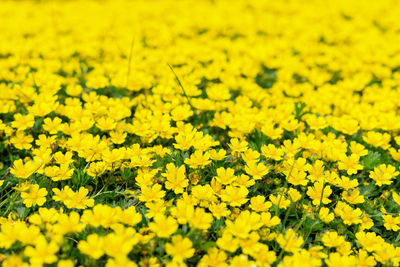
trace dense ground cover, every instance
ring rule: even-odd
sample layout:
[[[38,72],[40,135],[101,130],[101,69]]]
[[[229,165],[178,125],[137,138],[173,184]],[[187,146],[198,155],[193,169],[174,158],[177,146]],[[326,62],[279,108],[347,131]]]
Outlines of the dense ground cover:
[[[396,1],[385,0],[351,1],[255,1],[164,1],[0,1],[0,12],[0,261],[3,266],[174,266],[194,265],[205,266],[373,266],[377,264],[398,266],[400,261],[400,198],[399,194],[400,128],[400,7]]]

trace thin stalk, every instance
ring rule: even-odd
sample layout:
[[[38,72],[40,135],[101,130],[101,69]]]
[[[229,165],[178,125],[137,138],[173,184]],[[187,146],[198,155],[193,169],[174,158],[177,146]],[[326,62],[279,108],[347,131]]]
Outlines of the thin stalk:
[[[316,216],[318,217],[319,215],[320,210],[322,206],[322,202],[324,191],[326,184],[324,180],[326,179],[323,180],[323,185],[321,194],[320,201],[318,209]]]
[[[189,98],[186,93],[184,88],[179,78],[172,67],[168,62],[167,64],[173,73],[177,81],[183,92],[183,93],[192,109],[194,109],[193,105],[191,103]]]
[[[131,69],[131,65],[133,50],[135,38],[133,35],[132,39],[130,49],[128,60],[128,67],[126,81],[126,87],[128,87],[129,80],[130,76]]]

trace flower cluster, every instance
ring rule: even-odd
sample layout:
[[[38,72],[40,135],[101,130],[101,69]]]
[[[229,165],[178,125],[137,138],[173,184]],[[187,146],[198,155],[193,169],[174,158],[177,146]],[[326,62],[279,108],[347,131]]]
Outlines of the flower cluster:
[[[275,1],[252,0],[178,1],[94,1],[2,1],[0,13],[0,81],[0,266],[119,266],[281,266],[400,266],[400,181],[399,177],[400,157],[400,7],[395,0]]]

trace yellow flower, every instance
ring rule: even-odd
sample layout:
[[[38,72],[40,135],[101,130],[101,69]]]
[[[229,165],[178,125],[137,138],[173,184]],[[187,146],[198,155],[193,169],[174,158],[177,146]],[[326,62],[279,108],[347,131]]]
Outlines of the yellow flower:
[[[240,140],[236,138],[232,138],[230,143],[229,146],[232,151],[231,152],[233,155],[238,154],[247,150],[248,146],[248,142],[244,141],[238,141]]]
[[[111,141],[115,144],[123,144],[125,142],[127,135],[127,133],[126,132],[116,131],[112,131],[108,134],[110,134]]]
[[[250,203],[249,207],[255,211],[267,211],[272,205],[272,203],[268,201],[265,201],[265,197],[260,195],[258,196],[253,197],[250,199]]]
[[[171,217],[167,217],[163,215],[160,214],[154,217],[154,222],[150,222],[149,225],[150,230],[154,232],[157,236],[162,238],[166,238],[170,236],[174,233],[175,233],[178,227],[178,225],[175,219]]]
[[[248,238],[250,233],[252,230],[256,230],[262,227],[263,223],[259,214],[246,210],[246,211],[241,212],[238,216],[234,221],[228,220],[226,222],[227,228],[226,226],[226,231],[237,237],[242,238]]]
[[[308,125],[309,125],[312,130],[318,130],[326,128],[328,125],[328,124],[325,118],[321,116],[314,116],[310,115],[309,117],[308,115],[306,121]]]
[[[12,127],[17,129],[20,131],[22,131],[29,128],[32,128],[35,122],[34,116],[31,114],[23,115],[19,113],[17,113],[14,115],[14,119],[11,124]]]
[[[373,146],[380,147],[384,149],[388,149],[389,148],[389,144],[391,137],[388,133],[382,133],[371,131],[369,131],[363,138],[367,143]]]
[[[226,267],[228,265],[224,262],[226,262],[227,257],[226,253],[222,251],[215,247],[213,247],[207,251],[207,254],[202,257],[199,263],[199,267],[214,266]]]
[[[106,164],[104,161],[100,161],[98,162],[94,162],[90,163],[89,168],[86,169],[86,173],[91,176],[93,177],[97,177],[103,174],[106,169]]]
[[[286,174],[287,176],[286,178],[288,182],[294,185],[303,185],[303,186],[307,185],[308,181],[306,178],[306,174],[307,175],[305,171],[299,170],[295,168],[294,168],[290,170],[288,174]]]
[[[338,203],[335,209],[335,213],[343,219],[343,223],[347,225],[357,224],[362,223],[361,217],[362,213],[362,212],[359,208],[353,209],[352,208],[352,207],[347,204],[343,202],[338,202]]]
[[[277,216],[272,216],[270,212],[264,212],[262,213],[261,214],[261,220],[263,224],[267,227],[272,227],[277,225],[280,224],[281,221],[279,217]]]
[[[49,133],[50,134],[55,134],[60,130],[60,126],[62,122],[62,121],[60,118],[56,117],[53,119],[48,118],[44,119],[43,129]]]
[[[137,209],[133,206],[131,206],[124,210],[119,215],[118,221],[127,225],[134,226],[139,223],[142,219],[142,215],[135,210]]]
[[[282,149],[278,148],[272,144],[270,144],[266,146],[262,146],[261,149],[262,153],[267,159],[270,158],[274,160],[278,161],[282,159],[284,152],[283,153]]]
[[[216,204],[218,203],[213,203],[209,206],[209,210],[213,213],[212,214],[216,219],[220,219],[222,217],[226,217],[230,215],[231,213],[232,212],[228,209],[226,204],[224,203]]]
[[[338,164],[339,170],[346,170],[348,175],[356,174],[358,171],[363,169],[363,166],[357,162],[359,162],[360,155],[353,154],[349,157],[343,157],[339,163]]]
[[[354,188],[358,186],[358,184],[359,184],[357,179],[350,180],[350,178],[345,176],[341,176],[341,179],[338,178],[336,181],[338,186],[346,190],[354,189]]]
[[[322,236],[321,240],[325,246],[330,248],[333,247],[340,247],[345,241],[344,237],[343,236],[339,236],[337,232],[333,231],[329,231],[331,232],[327,232]]]
[[[325,185],[321,182],[316,182],[313,187],[308,187],[307,194],[309,196],[313,199],[313,202],[312,203],[317,206],[319,206],[322,198],[322,203],[324,204],[328,204],[332,201],[328,198],[332,192],[332,190],[330,186],[329,185]]]
[[[400,217],[394,217],[391,215],[382,215],[382,217],[384,221],[384,227],[388,230],[392,230],[396,232],[396,231],[400,230],[399,223],[400,225]]]
[[[296,252],[300,247],[303,243],[304,241],[302,237],[297,235],[295,231],[293,229],[289,229],[284,233],[286,234],[279,234],[276,240],[282,249],[289,252]]]
[[[179,224],[186,224],[191,217],[192,219],[192,217],[194,213],[194,209],[193,205],[190,204],[185,202],[184,200],[179,199],[176,204],[176,206],[171,208],[170,210],[172,215],[176,218]]]
[[[189,238],[184,238],[180,235],[177,235],[172,237],[172,243],[167,243],[166,246],[166,251],[169,255],[173,256],[173,260],[176,261],[182,261],[193,256],[195,251],[192,247],[192,243]]]
[[[35,144],[38,146],[47,148],[51,148],[52,144],[53,146],[56,141],[56,137],[58,136],[47,136],[44,134],[42,134],[37,137],[39,138],[35,140]],[[60,153],[62,152],[58,152],[56,153]]]
[[[374,171],[371,171],[369,177],[375,180],[376,181],[376,185],[380,186],[384,185],[388,185],[392,183],[391,179],[392,179],[398,175],[399,175],[399,171],[396,171],[395,167],[391,165],[382,164],[374,168]]]
[[[68,197],[64,202],[64,203],[69,209],[73,208],[80,209],[84,209],[87,207],[93,207],[94,203],[94,199],[88,198],[86,197],[89,191],[88,189],[84,187],[80,187],[78,192],[73,192],[75,191],[69,190],[67,192]]]
[[[13,166],[10,171],[14,176],[18,178],[25,179],[29,178],[34,172],[38,170],[39,166],[40,166],[39,163],[35,163],[34,161],[27,161],[24,165],[24,162],[20,159],[13,161]]]
[[[263,176],[267,175],[269,171],[267,167],[262,163],[254,164],[256,163],[249,163],[245,166],[245,170],[247,174],[253,177],[253,179],[257,180],[261,180]]]
[[[138,241],[135,230],[131,228],[125,228],[121,225],[119,225],[120,230],[115,230],[115,232],[107,235],[103,237],[103,244],[102,248],[107,255],[115,258],[126,257],[132,249],[133,247]]]
[[[73,84],[75,85],[71,85],[66,88],[66,93],[71,96],[79,96],[82,92],[83,91],[82,86],[78,84]]]
[[[269,199],[272,203],[274,205],[280,208],[285,209],[291,204],[291,202],[288,198],[287,200],[283,194],[280,194],[276,196],[275,195],[271,195],[270,194]]]
[[[360,191],[358,190],[354,190],[349,193],[349,191],[344,191],[342,194],[342,198],[346,201],[351,204],[357,204],[364,203],[365,199],[364,200],[364,196],[360,195]]]
[[[345,118],[338,120],[335,124],[335,128],[342,132],[346,134],[351,135],[355,134],[360,128],[357,120],[346,118]]]
[[[372,228],[374,225],[374,223],[372,219],[366,214],[364,214],[361,218],[362,222],[360,226],[360,231],[361,231]]]
[[[371,252],[379,248],[380,244],[385,242],[383,238],[379,236],[375,235],[377,234],[373,232],[369,232],[359,231],[361,232],[357,232],[355,235],[356,238],[363,248],[369,252]]]
[[[37,240],[34,246],[30,246],[26,247],[24,252],[26,256],[30,258],[31,263],[36,264],[44,264],[42,263],[50,264],[56,261],[57,261],[57,256],[55,255],[59,249],[59,246],[55,243],[57,242],[52,241],[48,243],[45,238],[42,236],[37,239]]]
[[[228,168],[226,169],[222,167],[221,167],[217,169],[217,176],[215,177],[218,182],[224,185],[227,185],[232,183],[236,178],[235,174],[234,176],[234,171],[232,168]]]
[[[334,214],[329,212],[329,209],[325,207],[321,207],[319,214],[319,218],[326,223],[327,223],[331,222],[334,218]]]
[[[184,189],[188,186],[189,182],[187,178],[186,177],[186,172],[185,165],[183,165],[178,168],[172,163],[168,163],[166,167],[167,169],[167,173],[162,173],[162,176],[166,177],[167,181],[166,180],[165,185],[166,189],[173,190],[175,194],[183,193]]]
[[[214,149],[213,149],[209,151],[210,157],[211,159],[215,161],[219,161],[223,160],[226,156],[226,150],[222,149],[221,149],[217,151]]]
[[[115,162],[119,162],[124,156],[125,152],[125,150],[121,149],[114,149],[110,150],[106,149],[102,151],[102,160],[106,163],[111,165],[117,163]]]
[[[350,149],[352,154],[355,154],[361,157],[364,156],[366,156],[368,154],[368,150],[361,144],[358,143],[354,141],[351,141],[350,144]]]
[[[391,244],[389,244],[385,242],[383,242],[376,250],[374,254],[375,260],[381,263],[382,264],[386,264],[392,261],[394,264],[392,265],[397,265],[398,259],[397,253],[398,253],[395,247]]]
[[[234,186],[227,186],[225,190],[223,192],[221,196],[222,200],[226,202],[231,206],[240,206],[247,202],[248,200],[246,197],[248,193],[249,192],[247,188],[242,186],[238,187]]]
[[[285,256],[283,259],[282,263],[278,265],[279,267],[288,266],[295,266],[301,263],[305,265],[305,266],[316,267],[321,266],[321,261],[320,259],[313,256],[313,254],[308,251],[304,249],[301,249],[301,250],[294,252],[293,255]]]
[[[57,267],[72,267],[74,266],[74,262],[71,260],[60,260],[57,265]]]
[[[376,266],[376,262],[373,256],[368,255],[368,252],[364,250],[359,250],[358,252],[358,256],[356,265],[362,267]]]
[[[114,119],[107,117],[102,117],[96,121],[96,125],[100,130],[105,131],[109,131],[115,129],[116,125],[116,123]]]
[[[189,165],[189,167],[194,169],[199,168],[203,168],[207,165],[211,163],[210,159],[209,161],[210,156],[208,152],[203,152],[199,150],[196,150],[190,157],[185,159],[184,163],[188,165]]]
[[[118,209],[120,212],[120,209],[113,208],[109,206],[101,204],[97,204],[97,205],[92,208],[94,209],[85,209],[81,217],[81,221],[90,225],[94,227],[103,226],[101,227],[107,228],[111,227],[117,223],[118,221]]]
[[[289,194],[290,199],[293,203],[298,202],[302,197],[301,193],[295,189],[294,188],[290,188],[288,191],[288,196]]]
[[[23,199],[23,203],[24,203],[26,207],[31,207],[35,205],[41,206],[46,202],[47,190],[44,188],[39,188],[39,185],[35,184],[34,184],[32,185],[31,185],[28,192],[23,192],[22,191],[21,196]]]
[[[157,201],[161,201],[165,194],[165,191],[161,190],[161,185],[159,184],[155,184],[151,187],[143,186],[141,187],[141,191],[142,195],[140,196],[139,197],[140,201],[146,202]]]
[[[62,164],[60,167],[56,166],[49,166],[44,169],[45,175],[49,177],[54,181],[66,180],[71,178],[73,174],[74,170],[74,169],[71,168],[70,169],[68,164]]]
[[[53,200],[58,201],[64,202],[68,200],[73,193],[73,190],[67,185],[61,190],[57,188],[53,188],[52,190],[54,193]]]
[[[109,258],[107,261],[106,267],[122,267],[120,266],[129,267],[137,267],[138,265],[134,262],[129,260],[129,258],[125,256],[121,256],[114,259],[113,258]]]
[[[81,222],[80,219],[80,215],[76,212],[72,212],[69,214],[61,214],[57,219],[57,223],[54,227],[54,232],[64,235],[64,234],[72,232],[78,233],[82,231],[85,227],[85,223]]]
[[[194,212],[192,217],[190,217],[189,222],[190,225],[195,228],[203,230],[207,230],[210,227],[213,220],[213,219],[212,215],[201,208],[196,208]]]
[[[392,196],[394,201],[395,201],[396,204],[400,206],[400,197],[396,192],[392,192]]]
[[[78,249],[83,253],[95,259],[97,259],[101,257],[104,253],[103,246],[104,238],[100,237],[96,234],[90,234],[86,239],[86,241],[83,240],[79,241],[78,245]]]
[[[225,231],[221,237],[217,239],[216,243],[218,246],[218,247],[222,249],[233,253],[234,252],[238,249],[239,245],[238,239],[234,238],[233,235]]]
[[[149,210],[147,211],[146,216],[146,217],[150,219],[158,215],[159,214],[164,214],[166,209],[166,206],[164,201],[158,201],[154,202],[146,202],[145,205]]]
[[[332,267],[339,266],[347,267],[356,266],[356,259],[354,256],[350,256],[342,255],[338,253],[334,252],[336,253],[330,253],[328,259],[325,259],[325,261],[328,267]]]

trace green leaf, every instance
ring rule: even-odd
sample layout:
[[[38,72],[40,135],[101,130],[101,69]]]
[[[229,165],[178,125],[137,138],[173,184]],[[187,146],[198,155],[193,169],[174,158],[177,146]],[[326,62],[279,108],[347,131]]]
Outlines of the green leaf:
[[[361,162],[361,163],[364,167],[364,169],[368,170],[372,170],[376,167],[380,165],[382,162],[381,154],[378,152],[369,151],[367,156],[362,159]]]

